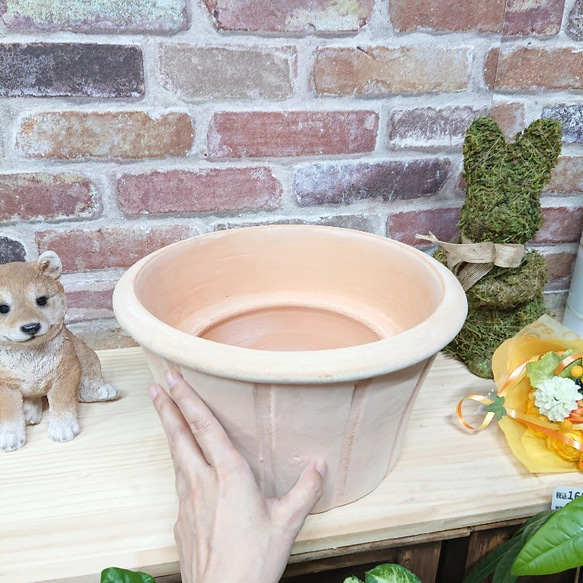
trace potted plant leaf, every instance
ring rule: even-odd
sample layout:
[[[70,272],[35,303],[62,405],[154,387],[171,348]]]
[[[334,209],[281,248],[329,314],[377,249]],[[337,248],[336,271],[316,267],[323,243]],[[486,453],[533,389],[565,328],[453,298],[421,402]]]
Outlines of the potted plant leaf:
[[[103,570],[101,573],[100,583],[156,583],[153,577],[143,572],[136,572],[116,567],[111,567]]]
[[[393,564],[383,564],[366,573],[364,582],[353,576],[345,579],[344,583],[421,583],[418,577],[402,566]],[[145,573],[139,572],[135,572],[123,569],[113,567],[104,570],[101,574],[101,583],[155,583],[153,578]]]
[[[583,497],[578,497],[559,510],[542,512],[529,519],[511,538],[486,556],[465,579],[463,583],[481,583],[488,575],[493,575],[493,581],[499,583],[514,583],[521,576],[554,574],[578,567],[583,566]]]
[[[345,579],[343,583],[421,583],[420,579],[404,567],[394,564],[383,564],[365,573],[365,578],[364,582],[358,578],[354,576]]]

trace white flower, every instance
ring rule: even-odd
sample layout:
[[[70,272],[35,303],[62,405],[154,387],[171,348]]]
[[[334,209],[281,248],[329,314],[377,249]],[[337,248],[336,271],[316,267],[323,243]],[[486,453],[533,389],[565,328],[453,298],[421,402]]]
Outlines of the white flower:
[[[535,400],[535,404],[539,409],[542,414],[546,416],[549,420],[558,422],[562,421],[569,416],[570,412],[578,407],[577,401],[583,398],[579,392],[577,386],[573,380],[556,376],[542,381],[534,392]]]

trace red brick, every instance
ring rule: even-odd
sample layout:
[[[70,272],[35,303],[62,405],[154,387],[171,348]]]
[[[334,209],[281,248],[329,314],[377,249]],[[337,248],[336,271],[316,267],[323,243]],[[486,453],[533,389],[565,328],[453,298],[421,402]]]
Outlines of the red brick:
[[[77,271],[88,271],[115,268],[127,268],[144,256],[164,246],[193,235],[191,228],[185,225],[174,225],[169,227],[129,228],[118,228],[114,227],[95,230],[82,230],[60,231],[51,230],[41,231],[36,234],[36,241],[40,253],[49,250],[55,251],[61,258],[64,270],[68,272]]]
[[[429,107],[410,109],[399,109],[391,111],[389,126],[389,144],[395,148],[413,148],[417,149],[461,147],[465,137],[466,130],[476,117],[488,114],[488,108],[475,109],[469,106],[452,106],[438,109]]]
[[[437,194],[448,179],[451,166],[450,160],[441,158],[390,161],[378,163],[337,164],[325,163],[301,167],[296,170],[294,184],[295,193],[300,206],[310,206],[328,204],[349,204],[363,199],[376,198],[386,201],[422,198]]]
[[[281,204],[282,186],[267,167],[246,168],[204,169],[193,171],[187,170],[157,171],[141,174],[125,174],[118,180],[118,196],[122,211],[130,215],[201,212],[220,212],[225,211],[271,209],[276,208]]]
[[[33,43],[31,44],[12,44],[0,45],[0,96],[5,97],[31,96],[36,97],[83,97],[104,98],[141,97],[144,93],[144,77],[141,48],[133,46],[87,43]]]
[[[185,99],[286,99],[292,95],[292,74],[295,70],[296,51],[289,49],[270,49],[241,47],[195,47],[183,44],[166,44],[160,48],[160,68],[163,86]]]
[[[0,175],[0,220],[9,221],[24,220],[50,220],[72,218],[86,218],[94,216],[99,210],[99,206],[94,185],[85,177],[73,174],[18,173]]]
[[[298,33],[331,32],[356,32],[366,25],[372,13],[374,0],[352,0],[348,2],[339,2],[335,0],[218,0],[204,0],[205,5],[211,14],[216,27],[221,30],[253,32],[294,32]]]
[[[89,319],[106,318],[113,316],[113,308],[112,304],[113,288],[108,290],[90,290],[69,292],[66,294],[68,303],[67,323],[81,321]]]
[[[545,89],[556,90],[583,90],[583,52],[577,47],[563,47],[551,49],[535,47],[515,47],[500,50],[495,86],[497,90],[510,91],[535,90]]]
[[[416,234],[427,235],[430,231],[441,241],[453,241],[459,234],[458,224],[460,208],[437,208],[432,210],[414,210],[394,213],[389,216],[387,227],[388,235],[392,238],[417,247],[428,247],[428,242],[414,238]]]
[[[51,158],[71,160],[96,159],[110,160],[119,159],[163,158],[171,156],[186,156],[192,147],[194,131],[190,117],[186,114],[173,112],[157,115],[139,111],[97,112],[63,111],[59,112],[38,112],[27,115],[21,120],[16,139],[16,148],[19,154],[31,158]]]
[[[500,52],[499,48],[495,47],[487,53],[483,71],[484,75],[484,82],[487,88],[491,90],[493,89],[496,81],[496,77]]]
[[[389,7],[391,22],[397,32],[410,32],[420,30],[451,31],[462,31],[501,32],[504,16],[505,0],[390,0]]]
[[[544,192],[546,193],[564,195],[583,193],[583,156],[560,156],[557,165],[552,171],[552,175],[551,182],[545,187]]]
[[[67,300],[68,309],[67,314],[67,323],[70,324],[76,322],[114,317],[112,302],[113,292],[118,279],[116,276],[110,278],[104,279],[92,277],[89,281],[84,279],[73,273],[64,284]]]
[[[544,219],[543,224],[535,239],[535,243],[574,243],[580,241],[583,222],[583,207],[550,207],[542,209]]]
[[[552,291],[567,290],[569,287],[569,283],[573,270],[576,257],[575,253],[561,252],[552,252],[545,255],[547,265],[548,277],[548,283],[546,287],[546,291]]]
[[[442,47],[402,47],[398,48],[372,47],[366,50],[359,48],[330,48],[320,49],[317,54],[313,74],[313,81],[316,93],[320,95],[350,95],[355,94],[382,95],[406,93],[441,92],[455,92],[467,89],[470,81],[470,56],[468,48]]]
[[[47,31],[70,30],[76,32],[96,33],[100,32],[119,33],[137,33],[142,32],[165,33],[177,32],[186,28],[188,23],[185,0],[141,0],[130,2],[119,2],[115,0],[54,0],[47,2],[24,0],[3,0],[2,4],[3,20],[9,29],[21,31],[36,30]]]
[[[524,129],[525,125],[525,105],[521,103],[498,103],[500,104],[493,105],[490,114],[495,120],[506,136],[507,138],[512,139],[518,133]]]
[[[378,128],[378,114],[372,111],[328,111],[324,112],[302,111],[288,112],[221,112],[214,115],[208,134],[208,152],[211,157],[273,157],[347,154],[374,151]]]
[[[564,10],[565,0],[536,0],[535,2],[522,0],[506,0],[506,8],[505,12],[503,32],[508,35],[536,35],[547,36],[557,34],[560,30]]]
[[[76,310],[89,310],[93,311],[98,310],[112,311],[112,303],[113,291],[115,286],[113,283],[103,290],[101,285],[98,289],[81,289],[67,290],[67,300],[69,311]]]

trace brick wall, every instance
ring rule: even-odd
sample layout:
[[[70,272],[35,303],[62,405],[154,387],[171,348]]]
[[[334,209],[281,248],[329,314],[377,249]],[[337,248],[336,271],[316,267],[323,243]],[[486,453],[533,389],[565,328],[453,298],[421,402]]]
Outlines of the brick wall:
[[[465,129],[476,115],[493,114],[510,137],[535,117],[553,117],[564,122],[563,155],[543,199],[545,224],[533,244],[547,256],[549,267],[548,303],[560,313],[565,301],[583,221],[583,0],[102,0],[1,0],[0,81],[1,164],[0,173],[0,261],[35,257],[46,248],[56,250],[63,259],[71,322],[86,321],[97,330],[99,321],[112,323],[111,294],[120,273],[139,257],[167,243],[211,230],[261,223],[296,222],[345,226],[385,235],[416,245],[415,233],[431,230],[440,238],[453,238],[464,189],[460,186],[461,146]]]

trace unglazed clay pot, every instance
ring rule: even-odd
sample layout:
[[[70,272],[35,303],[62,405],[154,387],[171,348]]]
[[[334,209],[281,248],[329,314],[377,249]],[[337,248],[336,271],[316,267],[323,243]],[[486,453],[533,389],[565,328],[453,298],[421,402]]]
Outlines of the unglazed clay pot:
[[[177,365],[220,421],[237,448],[247,460],[266,496],[281,496],[293,486],[307,461],[317,456],[326,460],[328,467],[323,493],[314,513],[350,502],[373,490],[392,469],[398,458],[414,400],[434,355],[451,340],[460,329],[466,316],[466,296],[452,273],[425,253],[387,238],[345,229],[290,225],[256,227],[206,234],[174,244],[143,258],[123,275],[114,293],[114,310],[120,324],[143,348],[156,381],[164,385],[164,372]]]

